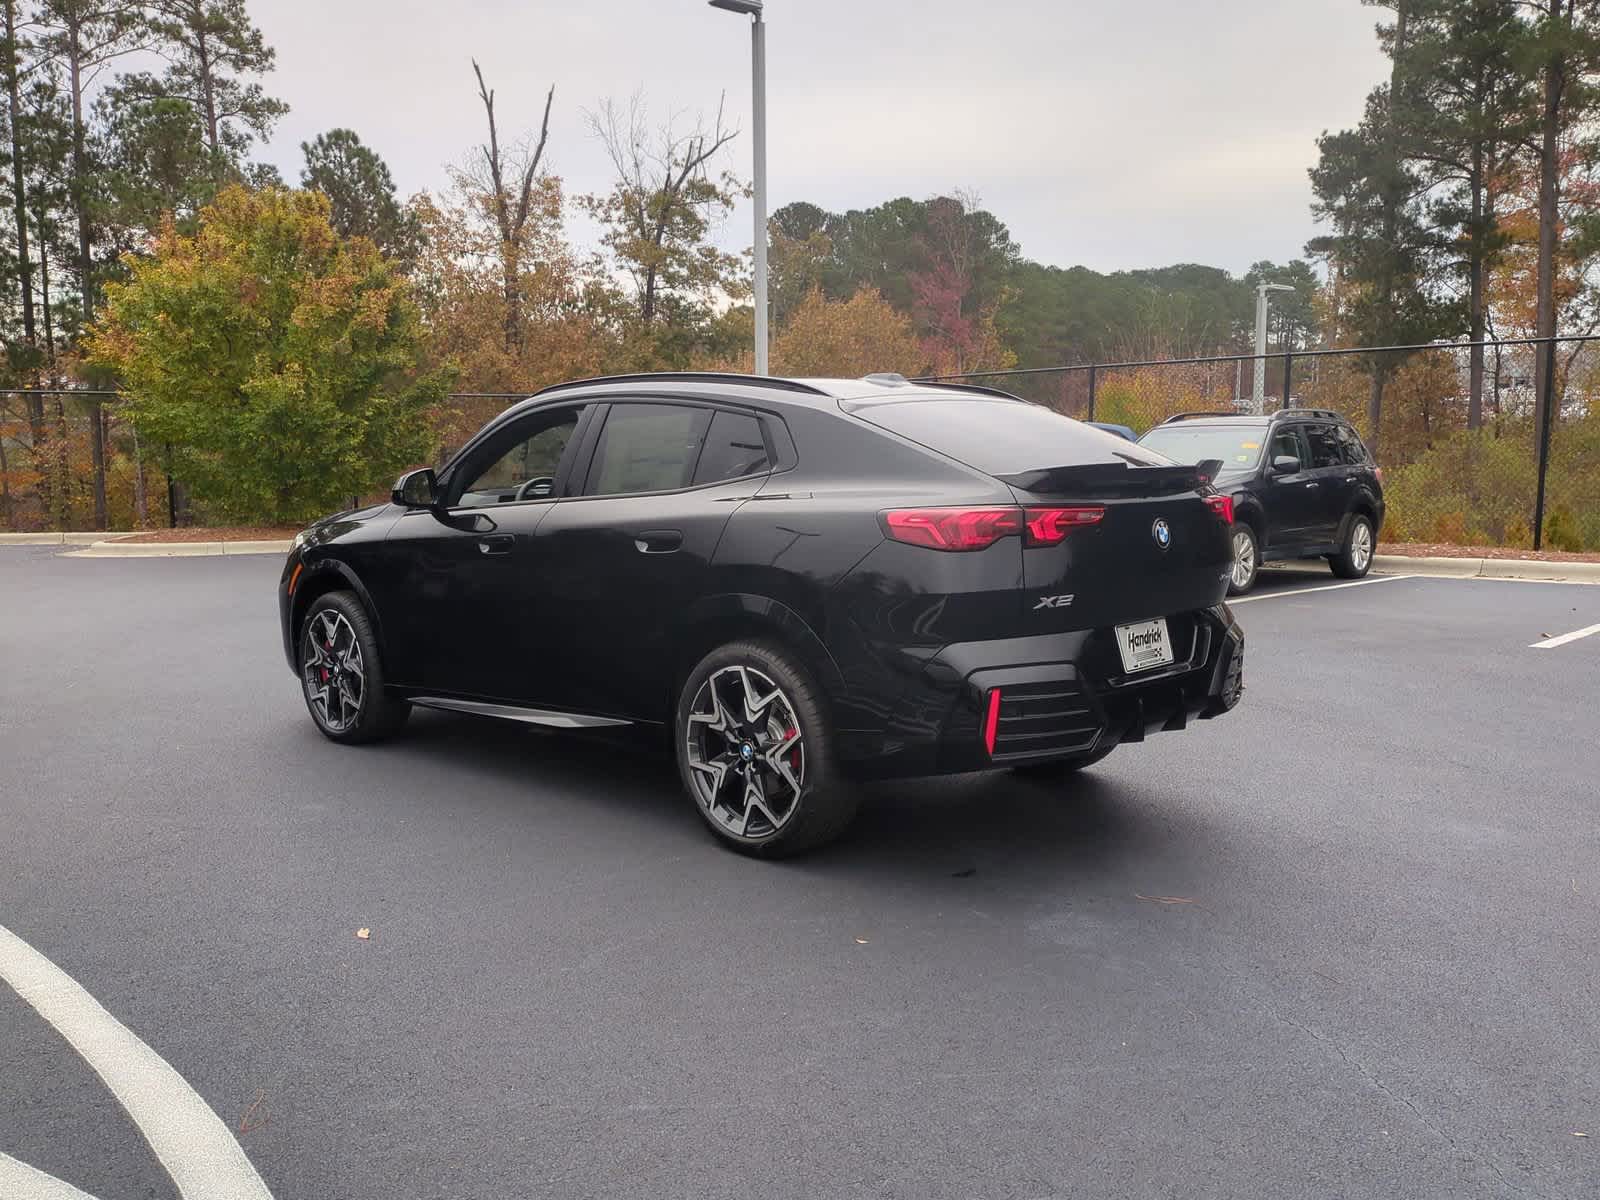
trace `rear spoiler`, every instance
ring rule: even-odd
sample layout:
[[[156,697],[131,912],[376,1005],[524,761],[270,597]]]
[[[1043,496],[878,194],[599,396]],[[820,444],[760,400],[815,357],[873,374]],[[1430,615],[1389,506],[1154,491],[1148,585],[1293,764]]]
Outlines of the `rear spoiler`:
[[[1207,489],[1222,467],[1222,459],[1209,459],[1194,465],[1148,466],[1124,462],[1098,463],[1036,469],[997,477],[1002,481],[1021,490],[1042,494],[1095,498],[1153,497]]]

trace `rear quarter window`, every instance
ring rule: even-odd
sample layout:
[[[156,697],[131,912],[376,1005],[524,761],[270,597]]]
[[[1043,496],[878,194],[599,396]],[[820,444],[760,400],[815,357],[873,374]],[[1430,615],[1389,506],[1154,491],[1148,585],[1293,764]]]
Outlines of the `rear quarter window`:
[[[911,399],[863,404],[848,408],[856,417],[990,475],[1013,474],[1041,468],[1124,461],[1145,465],[1165,465],[1168,459],[1113,434],[1093,428],[1041,406],[996,398]]]

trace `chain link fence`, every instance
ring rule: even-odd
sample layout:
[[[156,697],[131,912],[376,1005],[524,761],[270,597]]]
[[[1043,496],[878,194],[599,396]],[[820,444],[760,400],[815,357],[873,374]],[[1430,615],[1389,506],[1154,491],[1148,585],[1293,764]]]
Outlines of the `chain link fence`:
[[[1467,344],[1287,352],[981,372],[944,377],[1001,388],[1074,417],[1128,427],[1137,436],[1180,412],[1260,414],[1291,407],[1333,410],[1350,419],[1378,456],[1389,504],[1385,541],[1600,552],[1600,338],[1585,336],[1545,340],[1505,340],[1483,343],[1476,429],[1472,427],[1473,346]],[[1541,359],[1554,360],[1544,489],[1540,490]],[[1375,434],[1369,415],[1375,377],[1382,379],[1381,428]]]
[[[1000,388],[1078,418],[1126,426],[1138,435],[1179,412],[1260,413],[1290,406],[1329,409],[1347,416],[1376,451],[1390,504],[1384,540],[1600,552],[1600,338],[1576,337],[1547,342],[1508,340],[1483,343],[1478,429],[1468,430],[1474,372],[1472,347],[1460,344],[1077,365],[949,376]],[[121,413],[116,392],[67,389],[0,393],[0,530],[94,529],[93,429],[98,419],[104,435],[108,529],[158,528],[208,520],[203,503],[185,504],[183,484],[169,476],[167,447],[143,443]],[[435,464],[524,392],[453,394],[433,415]],[[1547,460],[1540,492],[1541,359],[1554,360]],[[1375,374],[1383,379],[1382,426],[1374,438],[1368,415]]]

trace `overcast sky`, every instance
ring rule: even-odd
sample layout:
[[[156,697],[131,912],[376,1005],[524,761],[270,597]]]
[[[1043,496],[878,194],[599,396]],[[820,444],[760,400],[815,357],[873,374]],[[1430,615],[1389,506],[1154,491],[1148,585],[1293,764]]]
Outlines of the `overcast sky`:
[[[1384,66],[1373,32],[1377,12],[1348,0],[767,0],[770,207],[802,199],[836,210],[961,188],[976,191],[1032,259],[1111,270],[1192,261],[1243,271],[1255,260],[1294,258],[1312,232],[1307,175],[1320,131],[1353,125]],[[608,183],[605,160],[585,129],[581,110],[640,89],[657,112],[714,113],[720,92],[741,130],[727,164],[749,178],[749,20],[687,0],[249,0],[250,11],[279,57],[267,89],[292,106],[264,155],[296,182],[302,141],[336,125],[353,128],[388,160],[402,194],[444,186],[446,163],[461,161],[485,132],[469,61],[476,56],[496,91],[503,136],[535,126],[546,87],[556,84],[548,159],[571,193],[600,190]],[[749,246],[749,209],[737,211],[720,237],[728,246]]]

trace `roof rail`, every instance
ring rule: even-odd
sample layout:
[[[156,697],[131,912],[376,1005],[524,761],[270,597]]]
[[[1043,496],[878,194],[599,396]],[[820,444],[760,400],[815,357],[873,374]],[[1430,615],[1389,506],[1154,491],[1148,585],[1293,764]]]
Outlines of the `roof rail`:
[[[1192,419],[1247,416],[1254,415],[1235,411],[1222,411],[1194,411],[1175,414],[1167,418],[1162,424],[1174,423]]]
[[[1324,419],[1348,420],[1344,415],[1332,410],[1307,408],[1286,408],[1273,415],[1277,416],[1310,417]]]
[[[656,381],[663,382],[718,383],[768,388],[819,396],[829,396],[827,392],[806,383],[790,379],[725,372],[677,372],[635,373],[595,377],[565,382],[546,387],[533,395],[543,395],[562,390],[601,384],[631,383]]]

